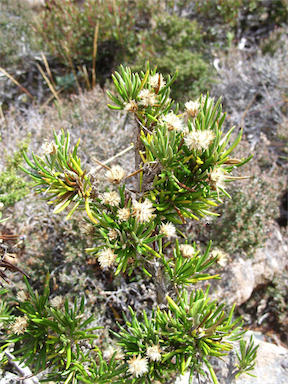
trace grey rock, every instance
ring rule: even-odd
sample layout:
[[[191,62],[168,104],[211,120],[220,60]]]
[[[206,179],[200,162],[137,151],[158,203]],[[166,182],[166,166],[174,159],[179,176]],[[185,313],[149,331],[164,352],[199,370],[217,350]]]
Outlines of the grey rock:
[[[251,373],[258,377],[252,377],[244,374],[236,380],[236,384],[288,384],[288,350],[284,347],[269,343],[260,340],[255,343],[260,345],[257,352],[257,359],[254,371]]]
[[[15,383],[19,382],[19,377],[16,375],[10,372],[5,372],[4,376],[1,378],[0,379],[0,384],[17,384]]]
[[[239,306],[247,301],[255,289],[260,286],[270,282],[288,268],[288,249],[287,245],[282,237],[278,224],[275,223],[270,229],[270,236],[263,248],[258,248],[253,259],[246,259],[240,256],[227,265],[221,272],[214,270],[209,272],[212,274],[219,273],[222,280],[213,280],[199,284],[202,288],[210,284],[211,286],[210,292],[212,300],[223,301],[230,305],[235,304]]]

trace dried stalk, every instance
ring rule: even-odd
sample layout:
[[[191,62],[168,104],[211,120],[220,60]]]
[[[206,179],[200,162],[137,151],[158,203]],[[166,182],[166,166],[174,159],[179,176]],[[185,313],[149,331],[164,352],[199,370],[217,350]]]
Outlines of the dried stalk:
[[[99,23],[97,20],[97,23],[95,27],[94,37],[93,48],[93,56],[92,73],[92,87],[93,89],[96,85],[96,65],[97,47],[98,35],[99,27]]]

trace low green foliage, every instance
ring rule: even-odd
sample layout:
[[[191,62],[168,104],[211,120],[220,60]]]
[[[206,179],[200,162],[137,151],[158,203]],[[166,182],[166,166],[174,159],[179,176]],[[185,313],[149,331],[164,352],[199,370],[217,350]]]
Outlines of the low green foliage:
[[[254,345],[253,337],[251,335],[251,337],[249,342],[242,340],[240,342],[240,354],[236,351],[239,362],[240,363],[236,365],[239,370],[236,375],[236,378],[240,376],[240,374],[244,372],[245,373],[249,375],[249,376],[256,377],[256,376],[248,372],[252,370],[253,370],[256,363],[255,361],[257,352],[259,345],[255,346]]]
[[[47,363],[53,367],[51,374],[47,375],[51,378],[60,380],[66,377],[74,377],[77,371],[82,372],[81,363],[85,361],[85,355],[81,349],[81,343],[93,340],[98,337],[92,332],[100,327],[86,328],[92,322],[93,316],[85,319],[84,310],[85,308],[83,296],[79,305],[76,299],[72,308],[71,308],[67,299],[58,296],[49,301],[49,275],[47,275],[43,290],[43,294],[40,295],[32,290],[26,278],[25,280],[27,291],[20,291],[17,297],[18,301],[18,308],[24,315],[17,318],[11,328],[13,333],[7,340],[10,343],[20,343],[21,347],[14,353],[21,356],[18,358],[28,364],[35,362],[35,372],[45,369]],[[60,374],[58,371],[58,367],[64,368]]]
[[[9,206],[13,205],[24,197],[29,193],[29,183],[24,179],[22,175],[20,177],[18,168],[23,160],[23,151],[27,150],[29,143],[29,137],[18,144],[19,150],[15,152],[11,155],[6,154],[6,166],[4,170],[0,174],[0,203],[4,204],[4,206]]]

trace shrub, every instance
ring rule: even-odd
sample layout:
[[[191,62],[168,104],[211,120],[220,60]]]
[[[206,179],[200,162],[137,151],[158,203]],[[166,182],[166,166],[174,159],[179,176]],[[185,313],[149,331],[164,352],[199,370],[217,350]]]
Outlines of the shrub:
[[[189,98],[194,98],[201,93],[206,92],[213,75],[213,71],[205,54],[206,49],[203,44],[203,38],[202,31],[197,22],[182,18],[174,14],[163,13],[153,18],[153,28],[140,32],[139,36],[141,43],[140,48],[138,51],[133,69],[140,70],[141,63],[148,60],[153,66],[157,65],[158,71],[167,76],[172,71],[178,70],[179,74],[178,79],[179,83],[172,87],[172,96],[180,101]]]
[[[78,68],[78,76],[82,70],[82,65],[87,65],[90,71],[92,66],[93,50],[95,27],[99,25],[96,69],[98,80],[102,85],[109,76],[110,72],[122,62],[130,64],[134,70],[139,70],[144,60],[149,60],[153,65],[157,65],[160,71],[167,76],[174,68],[179,70],[179,84],[172,94],[180,100],[184,99],[183,93],[189,92],[188,97],[194,97],[202,91],[206,91],[211,77],[211,70],[206,57],[202,54],[207,50],[203,48],[201,31],[196,21],[192,22],[173,13],[171,7],[167,7],[171,14],[164,12],[164,8],[160,3],[161,16],[157,16],[158,10],[156,4],[151,5],[144,1],[113,0],[106,2],[91,0],[86,1],[81,8],[71,0],[57,0],[53,2],[47,2],[47,9],[40,13],[36,27],[50,53],[68,67]],[[58,85],[73,85],[73,75],[67,73],[66,77],[58,78]]]
[[[6,154],[6,166],[4,170],[0,174],[0,203],[4,204],[5,206],[9,206],[13,205],[24,197],[29,193],[29,184],[23,177],[19,175],[18,167],[23,160],[22,156],[22,152],[27,150],[29,141],[29,137],[27,139],[17,144],[19,149],[12,155],[14,156]]]
[[[86,211],[86,227],[94,243],[87,251],[96,257],[101,269],[124,275],[127,279],[138,270],[153,282],[158,306],[153,310],[137,312],[137,308],[131,308],[123,315],[125,327],[118,325],[120,332],[112,332],[117,339],[118,348],[103,352],[104,361],[100,352],[95,356],[92,343],[86,343],[84,352],[80,342],[96,338],[86,327],[93,317],[81,320],[84,309],[84,298],[78,310],[76,300],[72,310],[60,297],[48,303],[49,285],[47,277],[42,296],[33,292],[28,283],[25,296],[19,293],[19,310],[25,315],[17,318],[11,328],[12,332],[8,340],[19,344],[20,360],[28,364],[35,363],[36,371],[45,367],[48,359],[52,371],[49,377],[66,382],[105,383],[112,380],[121,383],[149,383],[155,380],[164,381],[167,373],[176,371],[182,374],[189,369],[191,380],[193,375],[209,377],[217,384],[217,378],[209,360],[211,356],[222,357],[232,349],[234,341],[242,338],[241,318],[233,319],[233,310],[224,310],[225,304],[209,301],[208,291],[194,290],[190,296],[185,287],[203,280],[218,278],[218,275],[210,276],[207,269],[218,260],[218,255],[211,254],[211,241],[204,252],[197,251],[196,244],[187,243],[183,228],[188,220],[214,214],[211,210],[226,194],[226,182],[235,180],[230,171],[246,164],[251,158],[236,159],[229,156],[240,141],[242,132],[231,142],[232,127],[223,138],[221,128],[225,119],[219,99],[216,103],[208,96],[185,103],[185,113],[172,112],[173,101],[169,98],[170,88],[177,75],[165,79],[148,66],[146,72],[132,73],[130,69],[121,67],[121,72],[113,77],[118,94],[107,93],[115,105],[110,105],[111,109],[128,111],[135,120],[135,171],[129,174],[119,165],[107,166],[112,159],[104,163],[96,158],[99,168],[88,174],[77,153],[79,141],[70,150],[70,134],[63,131],[58,135],[54,131],[54,141],[42,145],[43,157],[33,154],[31,161],[25,153],[25,159],[30,169],[21,168],[35,180],[35,191],[44,195],[54,207],[54,213],[60,213],[68,208],[67,220],[77,211],[82,214]],[[255,353],[251,356],[244,350],[253,346],[252,342],[248,345],[241,343],[242,352],[236,374],[252,370]],[[107,168],[105,178],[111,184],[104,189],[97,174],[102,167]],[[129,178],[135,178],[128,187],[127,182]]]

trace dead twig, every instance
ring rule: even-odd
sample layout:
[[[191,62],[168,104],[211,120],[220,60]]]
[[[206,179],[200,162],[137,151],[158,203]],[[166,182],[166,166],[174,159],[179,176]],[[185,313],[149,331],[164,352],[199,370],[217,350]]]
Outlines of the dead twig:
[[[1,67],[0,66],[0,71],[5,75],[16,85],[20,87],[22,91],[26,93],[31,99],[35,101],[35,99],[29,92],[26,88],[25,88],[15,79],[7,72]]]

